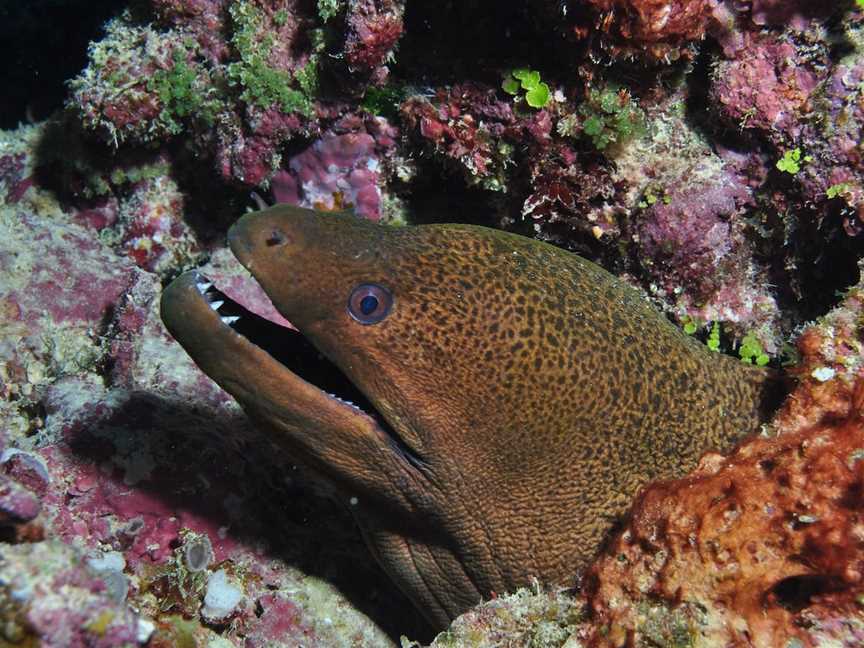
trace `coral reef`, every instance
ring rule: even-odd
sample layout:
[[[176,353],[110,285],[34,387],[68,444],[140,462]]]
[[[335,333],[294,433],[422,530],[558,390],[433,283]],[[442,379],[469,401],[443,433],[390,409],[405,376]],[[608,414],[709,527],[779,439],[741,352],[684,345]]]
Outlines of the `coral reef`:
[[[152,621],[135,613],[125,601],[126,593],[125,578],[121,589],[112,590],[109,574],[120,572],[97,568],[85,561],[79,551],[69,545],[55,541],[3,547],[0,563],[0,580],[3,584],[0,594],[4,624],[3,638],[12,645],[20,644],[35,635],[47,646],[67,646],[71,648],[129,646],[146,645],[153,635],[155,627]]]
[[[837,8],[833,24],[824,21],[830,10],[807,3],[754,2],[748,12],[730,3],[591,2],[580,8],[536,2],[537,29],[552,28],[541,37],[574,54],[575,78],[554,70],[485,61],[481,76],[500,78],[498,85],[474,79],[417,89],[424,72],[400,66],[396,48],[401,42],[409,61],[417,60],[411,33],[405,31],[405,6],[398,2],[320,2],[314,7],[290,1],[225,0],[220,2],[147,2],[153,23],[127,12],[109,24],[105,38],[91,47],[91,63],[73,83],[69,106],[86,128],[114,145],[167,144],[181,139],[201,161],[215,165],[224,182],[269,191],[277,199],[327,209],[352,208],[365,216],[401,222],[416,160],[431,160],[442,172],[460,175],[466,185],[502,194],[485,200],[498,222],[581,252],[634,277],[681,323],[696,322],[705,335],[714,322],[721,322],[724,348],[734,351],[745,335],[754,335],[773,358],[786,335],[811,312],[793,313],[791,320],[780,317],[776,300],[801,301],[810,260],[824,254],[809,234],[840,219],[845,233],[856,234],[861,191],[854,144],[858,130],[857,77],[860,14]],[[144,268],[169,268],[171,251],[138,249],[137,239],[129,250]],[[604,60],[660,66],[656,80],[638,80],[622,65],[604,70]],[[773,295],[763,287],[787,268],[795,272]],[[369,119],[362,109],[388,115],[387,125]],[[855,279],[847,259],[838,286]],[[728,142],[719,127],[737,130],[741,141]],[[716,116],[715,123],[693,116],[698,109]]]
[[[347,116],[339,121],[326,133],[306,150],[290,159],[286,169],[278,171],[271,180],[271,193],[276,201],[327,211],[351,209],[359,215],[374,221],[381,220],[384,207],[380,180],[382,165],[387,157],[392,157],[397,130],[382,117],[369,117],[365,119],[355,116]]]
[[[344,59],[361,91],[370,82],[382,83],[386,77],[386,60],[402,33],[401,3],[351,3],[343,19],[344,31],[341,47],[325,42],[324,27],[342,8],[311,13],[305,4],[290,0],[273,3],[248,0],[228,2],[153,2],[152,11],[163,27],[159,29],[137,22],[128,13],[108,24],[106,37],[90,47],[90,65],[71,83],[70,107],[78,113],[85,127],[114,145],[165,142],[182,132],[198,134],[192,141],[201,153],[212,155],[224,178],[252,186],[267,182],[279,165],[281,147],[294,136],[315,134],[321,129],[318,120],[347,110],[337,95],[319,102],[321,75],[326,72],[325,49],[335,58]]]
[[[430,648],[443,648],[451,646],[470,648],[491,648],[502,645],[525,646],[548,648],[560,647],[577,648],[579,644],[570,639],[580,631],[586,613],[582,603],[564,591],[545,591],[538,586],[533,590],[521,589],[514,593],[485,602],[456,619],[448,630],[438,635]],[[402,641],[402,648],[419,648],[419,643]]]
[[[50,121],[0,133],[0,610],[3,641],[57,645],[387,645],[402,632],[422,639],[422,628],[367,555],[347,513],[246,421],[235,404],[191,363],[165,332],[155,310],[163,281],[190,267],[203,267],[225,292],[271,320],[284,322],[221,244],[227,225],[249,206],[249,193],[319,209],[348,210],[377,221],[466,220],[528,234],[593,258],[646,292],[672,319],[711,348],[786,372],[799,384],[764,437],[743,443],[728,459],[708,454],[693,476],[647,488],[587,575],[582,593],[538,590],[492,599],[457,621],[434,645],[713,645],[747,636],[754,645],[861,644],[858,490],[861,479],[861,238],[864,234],[864,173],[860,144],[864,130],[864,14],[859,3],[766,0],[662,3],[652,0],[541,1],[509,6],[486,3],[409,3],[398,0],[146,0],[117,7],[68,89],[65,110]],[[58,51],[34,35],[45,2],[6,12],[26,21],[27,50]],[[34,95],[29,111],[3,115],[5,125],[48,114],[42,94],[14,81],[9,96]],[[69,1],[76,23],[110,8]],[[13,79],[36,76],[22,61],[8,66]],[[84,58],[77,50],[57,70]]]

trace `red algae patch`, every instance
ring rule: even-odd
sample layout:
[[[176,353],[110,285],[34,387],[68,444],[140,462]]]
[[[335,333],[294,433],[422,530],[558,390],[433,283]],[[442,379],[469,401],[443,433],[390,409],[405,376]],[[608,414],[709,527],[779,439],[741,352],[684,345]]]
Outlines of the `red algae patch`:
[[[598,633],[609,632],[597,645],[621,645],[649,601],[660,602],[671,608],[699,607],[703,612],[691,615],[692,631],[723,645],[748,638],[756,646],[786,646],[794,637],[803,641],[813,635],[803,628],[840,615],[854,616],[859,610],[864,562],[864,525],[861,514],[864,491],[864,423],[858,418],[779,437],[752,440],[727,459],[715,454],[706,455],[695,472],[683,480],[658,483],[648,488],[636,502],[625,530],[614,540],[590,571],[592,609],[599,621]]]

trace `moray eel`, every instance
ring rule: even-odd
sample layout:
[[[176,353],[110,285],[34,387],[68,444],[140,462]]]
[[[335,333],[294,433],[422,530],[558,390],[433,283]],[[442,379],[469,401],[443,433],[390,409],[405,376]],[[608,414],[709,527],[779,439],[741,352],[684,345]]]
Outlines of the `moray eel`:
[[[531,583],[568,584],[590,559],[612,523],[644,482],[679,475],[693,467],[703,450],[725,448],[758,427],[770,373],[716,353],[681,332],[633,289],[592,262],[551,245],[497,230],[460,224],[386,227],[352,217],[280,205],[242,217],[229,231],[230,248],[298,332],[265,321],[224,296],[196,271],[179,276],[164,292],[161,304],[163,322],[201,368],[231,394],[274,440],[333,482],[346,497],[371,550],[385,570],[438,629],[485,597]]]

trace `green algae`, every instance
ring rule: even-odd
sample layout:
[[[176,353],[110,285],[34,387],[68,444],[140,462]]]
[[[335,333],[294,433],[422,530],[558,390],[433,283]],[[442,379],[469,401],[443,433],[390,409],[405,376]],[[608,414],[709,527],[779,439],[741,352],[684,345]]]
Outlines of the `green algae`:
[[[231,39],[240,59],[228,65],[228,81],[241,89],[240,98],[249,104],[265,109],[276,105],[285,113],[298,113],[307,117],[314,115],[313,95],[318,91],[317,57],[312,56],[304,67],[293,74],[285,70],[272,67],[267,61],[274,43],[274,36],[269,33],[259,38],[264,16],[251,2],[240,1],[231,5],[229,11],[235,26],[235,31]]]
[[[592,88],[578,110],[583,119],[582,124],[582,131],[597,149],[602,151],[613,144],[622,145],[645,133],[646,126],[644,113],[626,89],[615,84],[610,84],[602,88]]]
[[[169,69],[157,71],[147,84],[148,89],[156,93],[163,108],[160,117],[165,123],[169,133],[176,135],[182,132],[184,120],[193,117],[199,117],[209,126],[213,125],[218,108],[218,103],[212,96],[212,88],[207,90],[200,80],[206,73],[187,61],[187,52],[182,48],[178,48],[173,55],[173,64]]]

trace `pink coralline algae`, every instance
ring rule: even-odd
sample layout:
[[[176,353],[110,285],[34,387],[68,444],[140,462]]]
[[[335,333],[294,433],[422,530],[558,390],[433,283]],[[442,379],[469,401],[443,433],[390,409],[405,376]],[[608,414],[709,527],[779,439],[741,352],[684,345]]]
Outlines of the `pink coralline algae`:
[[[787,141],[791,141],[800,134],[802,115],[810,111],[809,100],[819,81],[812,65],[792,43],[780,39],[773,35],[747,34],[741,44],[741,56],[727,61],[720,61],[714,71],[714,80],[712,92],[722,116],[742,129],[758,129],[767,133],[778,132]]]
[[[42,500],[49,488],[50,478],[47,468],[41,459],[32,454],[11,448],[4,451],[0,457],[0,526],[14,526],[29,522],[38,517],[42,507]],[[34,531],[39,534],[38,527]]]
[[[770,353],[777,353],[779,346],[778,305],[774,296],[766,287],[767,269],[753,260],[753,253],[744,231],[743,211],[751,199],[749,191],[742,185],[733,180],[727,185],[689,187],[687,191],[667,194],[645,209],[638,222],[636,247],[641,255],[646,273],[651,279],[650,290],[668,303],[679,320],[700,325],[712,322],[723,322],[726,332],[739,339],[748,334],[755,335],[762,347]]]
[[[650,275],[655,278],[657,289],[668,300],[676,302],[689,317],[705,321],[733,321],[743,320],[752,327],[760,318],[758,308],[768,306],[769,317],[775,313],[773,302],[766,295],[769,304],[741,303],[740,299],[760,300],[758,288],[754,286],[749,290],[742,290],[741,286],[753,283],[757,271],[749,262],[750,252],[740,231],[742,210],[753,200],[749,190],[733,173],[717,178],[717,184],[702,186],[688,186],[684,189],[652,198],[654,204],[646,206],[637,224],[638,248]]]
[[[705,187],[698,200],[694,200],[692,195],[665,195],[646,208],[650,212],[640,220],[639,235],[640,246],[652,263],[667,262],[682,272],[716,277],[719,263],[731,253],[730,219],[750,198],[748,191],[743,186],[730,183],[726,186]]]
[[[41,506],[39,499],[28,489],[8,478],[0,476],[0,525],[12,523],[28,522],[36,517],[39,513]]]
[[[134,612],[126,603],[111,599],[108,583],[99,572],[88,567],[80,551],[57,541],[3,547],[0,559],[0,590],[3,602],[0,611],[4,623],[3,638],[13,645],[34,640],[42,646],[72,648],[109,648],[145,645],[153,635],[154,623]]]
[[[382,159],[393,153],[397,131],[383,118],[345,118],[307,149],[289,160],[287,169],[277,172],[271,182],[271,191],[276,201],[329,211],[351,208],[358,214],[376,222],[381,218],[382,196],[380,182]]]
[[[50,483],[50,478],[47,468],[41,460],[29,453],[13,449],[9,449],[0,456],[0,473],[9,477],[28,489],[38,497],[45,496]]]
[[[753,23],[760,26],[770,25],[779,26],[792,25],[795,29],[803,30],[812,17],[823,17],[830,13],[830,8],[825,4],[816,0],[752,0],[750,10],[750,16]]]
[[[26,155],[22,153],[8,154],[0,157],[0,185],[6,189],[3,192],[5,200],[8,204],[13,204],[18,202],[33,183],[32,177],[26,174],[24,166]]]
[[[183,197],[172,179],[164,175],[138,182],[118,211],[120,232],[123,248],[139,267],[156,273],[176,266],[178,261],[190,257],[197,244],[183,218]]]
[[[128,286],[133,266],[102,245],[86,228],[70,223],[57,223],[51,232],[38,226],[39,218],[22,211],[13,219],[0,220],[0,268],[5,279],[0,309],[5,334],[0,339],[3,372],[2,389],[4,397],[13,401],[37,402],[55,376],[92,368],[102,355],[97,333],[99,326]],[[0,407],[0,417],[8,430],[15,427],[15,417],[5,418],[12,410]],[[38,250],[39,254],[27,254],[24,250]]]
[[[864,80],[864,58],[857,52],[840,60],[814,97],[814,106],[823,112],[821,119],[807,121],[800,146],[809,155],[809,161],[802,166],[799,182],[809,199],[815,202],[833,198],[844,204],[844,217],[846,230],[853,235],[861,228],[864,199],[864,160],[860,148],[861,135],[864,131],[864,108],[861,101],[861,85]]]
[[[229,54],[230,48],[223,38],[224,20],[228,0],[149,0],[153,11],[160,23],[182,28],[185,33],[192,34],[201,52],[213,63],[222,62]]]

